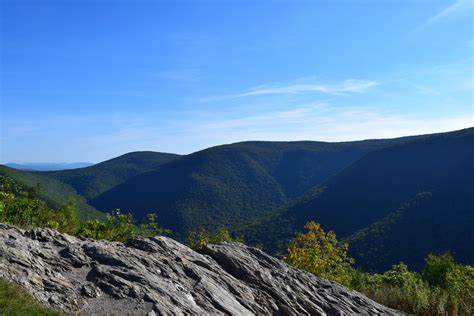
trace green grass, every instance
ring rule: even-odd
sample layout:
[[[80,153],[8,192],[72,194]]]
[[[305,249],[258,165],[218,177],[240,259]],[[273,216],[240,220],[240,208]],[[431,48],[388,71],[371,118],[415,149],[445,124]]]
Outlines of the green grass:
[[[38,302],[27,292],[23,289],[18,286],[8,282],[0,278],[0,315],[62,315],[60,312],[53,310],[42,305]]]

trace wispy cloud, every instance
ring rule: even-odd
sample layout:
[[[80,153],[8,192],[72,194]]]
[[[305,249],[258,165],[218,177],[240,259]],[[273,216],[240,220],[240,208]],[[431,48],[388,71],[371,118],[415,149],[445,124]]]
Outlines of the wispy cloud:
[[[254,112],[226,114],[212,111],[206,115],[194,115],[190,113],[185,116],[159,120],[151,116],[137,120],[119,116],[71,118],[66,122],[66,118],[61,119],[61,126],[54,126],[58,118],[51,118],[34,127],[36,135],[40,135],[40,139],[32,139],[22,131],[10,131],[7,135],[8,142],[0,153],[0,161],[5,162],[19,160],[18,157],[26,157],[27,152],[38,152],[34,159],[38,161],[56,161],[55,159],[74,161],[101,161],[130,151],[141,150],[150,150],[181,153],[185,154],[215,145],[250,140],[286,141],[307,140],[330,141],[343,141],[360,139],[393,137],[447,131],[473,126],[474,120],[472,113],[466,111],[444,116],[410,115],[388,110],[381,110],[380,106],[367,107],[332,104],[328,101],[324,103],[295,104],[285,109],[264,111],[258,114]],[[102,131],[93,130],[89,133],[76,129],[84,124],[106,126]],[[51,147],[51,143],[56,143],[54,152],[42,150]],[[53,139],[47,136],[53,134]]]
[[[336,85],[305,84],[300,84],[281,86],[260,87],[241,94],[237,94],[236,96],[241,97],[268,94],[289,94],[312,93],[320,93],[336,95],[351,93],[361,93],[376,85],[378,82],[371,81],[351,79],[345,81],[340,84]]]
[[[228,143],[246,140],[291,141],[300,140],[339,141],[356,140],[374,138],[385,138],[449,131],[473,126],[474,122],[468,115],[457,115],[442,117],[423,117],[412,115],[403,115],[382,111],[367,107],[337,107],[325,104],[320,106],[295,108],[288,111],[275,111],[260,115],[229,119],[217,119],[213,122],[195,122],[187,128],[183,126],[182,130],[186,133],[194,135],[195,142],[199,144],[209,146],[217,144]]]
[[[458,0],[446,8],[436,14],[425,21],[414,30],[415,32],[423,29],[428,26],[457,13],[465,11],[472,10],[474,6],[474,2],[471,0]]]
[[[233,128],[265,126],[282,123],[290,124],[303,123],[308,117],[313,115],[316,111],[320,113],[324,111],[327,105],[323,103],[314,103],[287,110],[272,111],[257,115],[250,115],[242,117],[207,123],[203,127],[210,129],[226,129]]]
[[[348,79],[336,84],[303,83],[280,85],[263,85],[249,89],[247,91],[240,93],[217,96],[204,98],[203,101],[217,101],[226,99],[247,97],[265,95],[292,94],[309,94],[316,93],[332,95],[344,95],[358,93],[363,93],[379,84],[379,83],[375,81],[355,79]]]
[[[384,80],[385,93],[391,91],[396,94],[401,95],[400,91],[407,95],[412,91],[427,96],[446,96],[457,97],[464,93],[474,93],[474,87],[473,75],[474,71],[474,58],[470,57],[445,63],[411,68],[403,70]]]

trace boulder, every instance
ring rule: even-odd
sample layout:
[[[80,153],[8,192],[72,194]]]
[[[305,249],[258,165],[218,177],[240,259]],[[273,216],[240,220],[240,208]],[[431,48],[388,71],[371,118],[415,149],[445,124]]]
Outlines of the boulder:
[[[307,272],[295,269],[255,248],[237,243],[223,243],[215,245],[208,245],[199,253],[167,237],[132,238],[125,244],[117,242],[103,241],[74,237],[48,229],[23,230],[9,225],[0,224],[0,277],[17,284],[28,290],[37,300],[51,307],[67,312],[79,312],[83,315],[115,314],[142,315],[326,315],[372,314],[400,315],[401,313],[381,305],[356,292],[335,283],[321,279]]]

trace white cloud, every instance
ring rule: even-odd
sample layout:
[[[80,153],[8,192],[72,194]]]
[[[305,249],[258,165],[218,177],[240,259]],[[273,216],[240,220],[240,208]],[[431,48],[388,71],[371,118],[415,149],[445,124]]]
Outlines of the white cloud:
[[[316,104],[306,105],[296,108],[287,110],[273,111],[258,115],[252,115],[234,119],[220,120],[206,124],[202,127],[209,129],[223,129],[245,127],[253,126],[255,127],[284,122],[287,124],[292,123],[297,123],[303,121],[308,118],[308,115],[312,115],[315,111],[319,112],[324,111],[325,105],[321,103],[314,103]]]
[[[386,138],[449,131],[474,126],[473,112],[441,116],[413,115],[401,114],[383,110],[379,107],[343,106],[326,103],[311,103],[280,110],[268,111],[254,116],[250,113],[225,115],[212,111],[206,116],[187,115],[183,117],[158,121],[152,118],[137,121],[133,120],[128,121],[119,116],[115,116],[104,119],[76,118],[67,125],[83,125],[82,122],[98,121],[109,127],[101,131],[93,131],[84,135],[73,130],[69,133],[54,133],[54,137],[46,136],[35,139],[18,135],[11,138],[5,145],[4,155],[0,157],[3,162],[18,160],[22,157],[29,157],[27,153],[35,152],[35,161],[102,161],[134,150],[149,150],[180,153],[189,153],[212,146],[235,142],[253,140],[282,141],[312,140],[317,141],[343,141],[373,138]],[[51,148],[54,143],[54,151],[43,149]],[[50,129],[42,127],[45,133]]]
[[[235,95],[239,97],[268,94],[289,94],[312,93],[319,93],[336,95],[350,93],[361,93],[378,84],[374,81],[359,80],[351,79],[343,82],[337,85],[304,84],[300,84],[281,86],[273,86],[256,88],[244,93]]]
[[[202,101],[216,101],[228,99],[264,95],[299,94],[316,93],[332,95],[344,95],[358,93],[363,93],[379,84],[379,83],[375,81],[355,79],[347,79],[338,84],[330,85],[332,84],[326,84],[304,83],[280,85],[264,85],[252,88],[244,92],[240,93],[218,96],[203,98]]]
[[[421,30],[430,25],[457,13],[465,11],[472,10],[474,6],[473,5],[474,2],[471,0],[457,0],[457,1],[450,5],[450,6],[439,12],[425,21],[414,30],[415,32]]]
[[[472,115],[462,114],[440,117],[423,117],[415,115],[404,115],[367,107],[350,107],[332,106],[328,104],[322,104],[314,107],[308,106],[299,107],[286,111],[275,111],[253,116],[246,116],[239,118],[222,119],[216,116],[214,121],[211,120],[191,123],[187,126],[182,126],[183,132],[193,137],[193,143],[199,144],[203,148],[209,146],[248,140],[289,141],[305,140],[326,141],[344,141],[377,138],[387,138],[450,131],[474,126],[474,121]]]

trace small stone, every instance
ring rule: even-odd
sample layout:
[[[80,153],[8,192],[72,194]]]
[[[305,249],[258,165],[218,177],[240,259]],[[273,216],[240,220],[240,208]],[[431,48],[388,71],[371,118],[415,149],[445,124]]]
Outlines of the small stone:
[[[87,297],[91,298],[95,298],[100,297],[101,293],[100,289],[93,285],[89,284],[86,284],[82,286],[81,290],[81,294]]]

